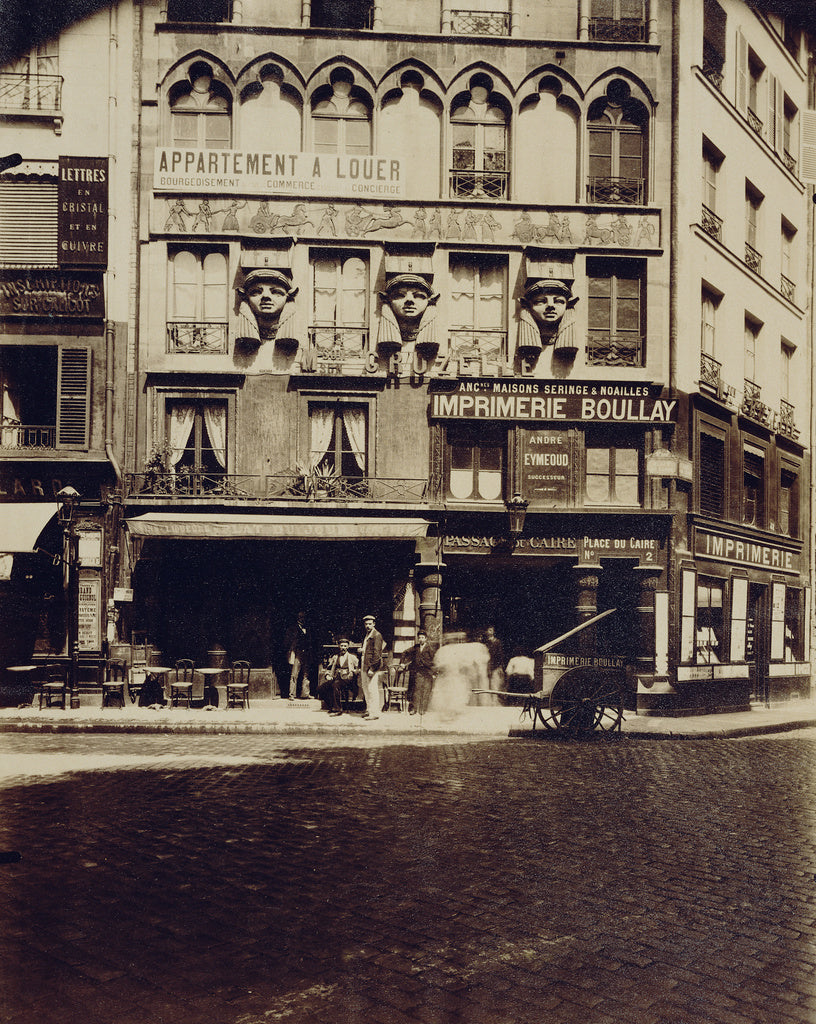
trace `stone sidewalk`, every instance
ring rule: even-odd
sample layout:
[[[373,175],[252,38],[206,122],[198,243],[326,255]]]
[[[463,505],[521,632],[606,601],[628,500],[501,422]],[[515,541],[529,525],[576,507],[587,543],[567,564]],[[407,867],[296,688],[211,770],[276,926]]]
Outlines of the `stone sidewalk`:
[[[36,732],[253,733],[291,735],[367,736],[410,738],[432,734],[489,739],[531,736],[530,718],[521,718],[520,707],[464,707],[455,712],[433,712],[420,717],[392,709],[370,722],[355,712],[332,718],[320,708],[319,701],[255,700],[249,710],[229,709],[142,708],[135,706],[101,708],[98,698],[84,696],[80,709],[0,708],[0,732]],[[816,700],[800,700],[773,709],[755,705],[750,711],[685,717],[646,717],[627,712],[620,734],[628,738],[679,739],[736,737],[779,732],[816,726]],[[545,738],[555,737],[555,733],[544,733]]]

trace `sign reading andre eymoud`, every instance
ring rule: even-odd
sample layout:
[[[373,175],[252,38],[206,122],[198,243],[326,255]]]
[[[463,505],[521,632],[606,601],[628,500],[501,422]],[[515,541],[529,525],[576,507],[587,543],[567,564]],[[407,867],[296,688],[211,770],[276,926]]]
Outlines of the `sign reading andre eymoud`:
[[[664,399],[662,386],[645,383],[540,381],[492,379],[449,382],[439,382],[442,388],[431,396],[431,416],[435,418],[494,420],[649,423],[677,421],[677,401]]]

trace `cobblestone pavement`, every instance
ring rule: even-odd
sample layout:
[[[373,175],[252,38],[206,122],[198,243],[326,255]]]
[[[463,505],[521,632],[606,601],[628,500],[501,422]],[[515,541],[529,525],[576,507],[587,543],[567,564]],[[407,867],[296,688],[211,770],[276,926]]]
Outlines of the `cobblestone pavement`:
[[[744,740],[593,743],[428,739],[424,743],[268,736],[8,735],[0,737],[0,851],[21,854],[0,864],[0,1020],[22,1024],[538,1024],[772,1024],[816,1022],[816,952],[812,939],[816,914],[816,729]]]

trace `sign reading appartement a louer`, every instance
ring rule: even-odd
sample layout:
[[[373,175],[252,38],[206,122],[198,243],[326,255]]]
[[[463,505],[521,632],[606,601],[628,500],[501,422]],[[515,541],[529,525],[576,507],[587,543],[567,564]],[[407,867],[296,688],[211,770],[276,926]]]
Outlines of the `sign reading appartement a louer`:
[[[108,159],[104,157],[84,157],[62,156],[59,160],[58,203],[58,261],[60,266],[91,267],[106,267],[108,259]]]

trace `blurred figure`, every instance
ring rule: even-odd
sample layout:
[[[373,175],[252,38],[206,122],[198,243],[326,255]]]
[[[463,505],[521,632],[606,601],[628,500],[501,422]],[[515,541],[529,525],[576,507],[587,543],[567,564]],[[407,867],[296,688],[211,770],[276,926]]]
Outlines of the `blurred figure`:
[[[291,701],[297,698],[299,689],[304,700],[310,698],[309,661],[311,638],[306,625],[306,616],[304,611],[298,611],[296,621],[287,634],[287,641],[288,661],[290,668],[290,673],[288,698]]]
[[[434,659],[437,647],[430,643],[424,630],[419,630],[417,634],[417,641],[404,656],[404,662],[409,665],[408,701],[410,714],[425,714],[429,708],[434,682]]]
[[[376,618],[372,615],[365,615],[363,621],[366,631],[361,647],[360,656],[360,679],[366,703],[366,712],[362,718],[369,720],[375,720],[379,718],[379,712],[383,704],[383,698],[379,683],[379,674],[383,666],[383,636],[376,628]]]

